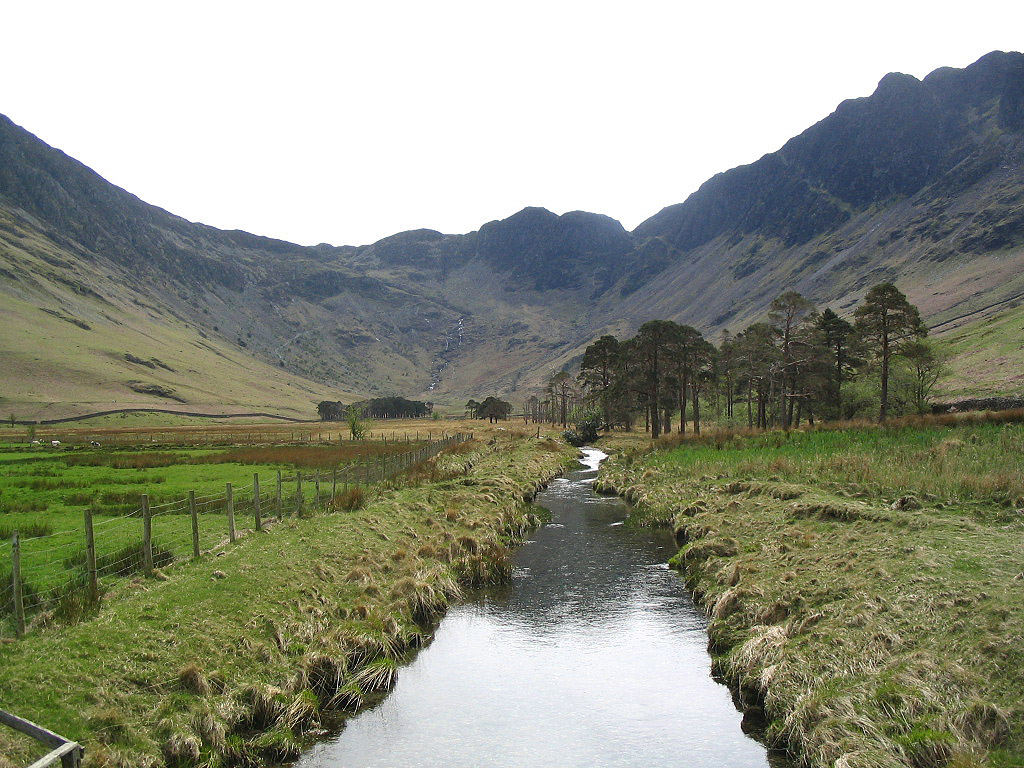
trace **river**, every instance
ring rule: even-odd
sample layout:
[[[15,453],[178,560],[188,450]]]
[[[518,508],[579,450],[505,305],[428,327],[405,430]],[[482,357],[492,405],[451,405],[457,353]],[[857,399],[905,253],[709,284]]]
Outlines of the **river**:
[[[665,563],[676,549],[666,532],[632,528],[623,524],[629,510],[620,499],[595,495],[591,488],[604,453],[587,448],[582,469],[554,481],[535,501],[551,511],[551,519],[517,554],[514,581],[506,587],[479,591],[468,602],[453,607],[439,624],[433,642],[400,671],[395,689],[376,706],[350,718],[339,734],[314,746],[294,765],[298,768],[541,766],[631,766],[684,765],[688,767],[768,768],[766,747],[744,734],[728,689],[711,679],[704,614],[692,604],[681,580]]]

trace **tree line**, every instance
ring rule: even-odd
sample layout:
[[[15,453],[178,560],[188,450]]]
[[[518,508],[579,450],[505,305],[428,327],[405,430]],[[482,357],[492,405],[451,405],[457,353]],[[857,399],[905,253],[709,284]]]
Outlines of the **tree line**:
[[[360,418],[388,419],[395,418],[418,418],[430,416],[433,410],[433,403],[429,402],[409,400],[399,396],[388,396],[355,402],[349,405],[335,401],[321,401],[316,408],[321,421],[343,421],[349,418],[350,413],[355,413]]]
[[[918,309],[891,282],[873,286],[853,312],[852,324],[829,309],[819,312],[811,302],[795,291],[787,291],[773,301],[765,319],[735,334],[724,331],[717,347],[693,327],[665,320],[646,321],[632,338],[622,341],[611,335],[602,336],[585,350],[576,379],[564,371],[554,374],[539,405],[553,421],[567,424],[574,412],[596,413],[606,429],[620,425],[630,428],[641,418],[654,438],[672,431],[674,418],[679,432],[686,432],[688,421],[699,434],[703,411],[710,407],[718,421],[761,428],[798,426],[805,421],[840,419],[871,415],[883,420],[894,414],[926,410],[928,396],[942,371],[943,359],[929,340]]]

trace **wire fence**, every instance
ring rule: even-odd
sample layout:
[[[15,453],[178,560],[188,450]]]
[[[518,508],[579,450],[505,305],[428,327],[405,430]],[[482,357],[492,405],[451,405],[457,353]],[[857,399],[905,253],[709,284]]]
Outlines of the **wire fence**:
[[[194,447],[227,445],[308,444],[379,442],[387,445],[413,442],[442,440],[447,433],[440,430],[414,430],[408,427],[385,430],[369,431],[357,437],[343,430],[303,429],[248,430],[237,427],[213,428],[144,429],[93,431],[77,428],[73,431],[50,427],[26,434],[24,439],[31,443],[64,447],[89,446],[99,447],[164,446]]]
[[[183,498],[151,505],[149,494],[140,494],[138,507],[117,516],[96,516],[87,508],[80,528],[25,537],[14,531],[9,548],[0,548],[0,634],[12,631],[18,638],[35,627],[75,621],[98,609],[102,596],[128,578],[152,574],[156,570],[227,547],[255,531],[261,531],[287,516],[300,516],[321,511],[339,511],[352,508],[354,499],[362,495],[362,488],[394,478],[453,445],[473,438],[460,432],[420,445],[415,449],[346,464],[327,471],[277,473],[271,478],[254,473],[251,480],[240,484],[227,483],[222,493],[199,495],[191,491]]]

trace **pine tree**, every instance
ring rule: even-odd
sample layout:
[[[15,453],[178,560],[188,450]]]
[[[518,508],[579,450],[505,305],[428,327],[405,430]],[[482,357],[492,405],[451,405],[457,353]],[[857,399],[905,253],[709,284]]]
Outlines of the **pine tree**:
[[[882,283],[870,288],[863,303],[856,308],[854,328],[870,354],[880,361],[881,369],[880,422],[888,417],[890,368],[892,356],[901,354],[908,344],[926,336],[927,330],[922,321],[918,309],[907,300],[906,296],[890,283]]]

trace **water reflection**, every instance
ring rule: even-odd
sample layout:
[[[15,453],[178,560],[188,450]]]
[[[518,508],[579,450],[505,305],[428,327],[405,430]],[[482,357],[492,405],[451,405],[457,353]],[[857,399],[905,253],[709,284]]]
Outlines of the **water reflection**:
[[[552,512],[552,523],[537,531],[531,545],[521,548],[512,585],[481,592],[473,601],[452,609],[442,622],[431,645],[400,673],[395,690],[378,706],[355,717],[338,736],[313,748],[296,764],[302,768],[335,768],[346,766],[646,766],[660,763],[693,766],[767,767],[765,749],[740,731],[740,719],[727,690],[710,679],[704,617],[691,603],[678,577],[664,566],[674,549],[669,536],[620,525],[627,511],[619,499],[595,496],[590,487],[603,454],[588,450],[583,469],[553,483],[537,500]]]

